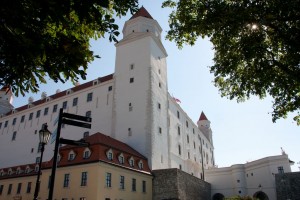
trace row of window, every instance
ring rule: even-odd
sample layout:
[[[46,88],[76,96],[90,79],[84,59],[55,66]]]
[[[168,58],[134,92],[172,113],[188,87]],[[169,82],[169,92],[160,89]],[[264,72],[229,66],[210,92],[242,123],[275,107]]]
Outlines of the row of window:
[[[13,169],[14,168],[9,168],[7,171],[7,172],[2,169],[0,172],[0,176],[5,176],[6,174],[11,175],[16,174],[20,174],[24,173],[27,174],[33,171],[37,172],[39,169],[39,167],[40,166],[36,165],[34,170],[28,166],[24,169],[26,170],[22,170],[21,167],[18,167],[15,172]]]
[[[86,102],[89,102],[93,101],[93,93],[91,92],[92,93],[88,93],[86,98]],[[78,104],[78,97],[75,97],[72,101],[72,106],[77,106]],[[58,109],[58,104],[54,104],[56,105],[53,105],[52,110],[53,113],[56,113]],[[49,111],[49,107],[45,107],[44,110],[43,114],[44,116],[48,115]],[[64,101],[62,104],[62,108],[65,109],[67,108],[68,102],[69,101]],[[39,118],[41,115],[42,110],[38,110],[36,113],[36,118]],[[32,113],[29,114],[28,120],[32,120],[34,115],[33,111]],[[21,118],[20,123],[23,123],[25,120],[25,115],[22,115]],[[4,127],[5,129],[8,125],[9,121],[8,120],[4,122]],[[12,122],[12,125],[15,125],[17,121],[17,118],[14,118]],[[112,86],[109,86],[108,90],[110,91],[112,90]],[[2,122],[0,122],[0,130],[2,127]]]
[[[26,189],[26,193],[31,193],[32,187],[32,182],[28,182],[27,185]],[[8,187],[7,191],[7,195],[8,195],[12,194],[13,186],[13,184],[9,184]],[[22,183],[18,183],[17,188],[16,194],[20,194],[22,189]],[[0,195],[2,195],[4,190],[4,185],[0,185]]]
[[[108,189],[109,188],[113,187],[112,180],[112,174],[108,172],[107,172],[105,176],[105,185]],[[71,175],[68,173],[69,174],[64,174],[64,178],[63,187],[66,188],[70,187],[70,179]],[[125,190],[125,176],[121,175],[119,177],[119,189]],[[86,186],[87,184],[87,172],[83,172],[82,174],[81,181],[81,186]],[[135,178],[132,178],[131,181],[131,191],[137,191],[136,186],[136,182],[137,182]],[[146,181],[143,180],[142,183],[142,192],[146,193]]]

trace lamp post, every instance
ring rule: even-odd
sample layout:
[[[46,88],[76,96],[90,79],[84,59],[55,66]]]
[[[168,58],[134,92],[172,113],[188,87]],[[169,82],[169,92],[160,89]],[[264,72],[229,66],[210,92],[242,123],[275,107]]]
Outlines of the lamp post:
[[[34,199],[32,200],[37,200],[40,187],[40,178],[42,161],[44,149],[45,144],[47,144],[50,138],[51,134],[49,130],[48,131],[48,127],[47,123],[44,123],[42,126],[41,130],[39,132],[39,136],[41,147],[41,156],[39,162],[39,168],[37,178],[35,189],[34,195]]]

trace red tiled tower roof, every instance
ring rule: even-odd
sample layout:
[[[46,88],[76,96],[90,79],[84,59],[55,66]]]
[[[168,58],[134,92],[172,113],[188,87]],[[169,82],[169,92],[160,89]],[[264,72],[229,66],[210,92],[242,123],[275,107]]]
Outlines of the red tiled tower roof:
[[[150,19],[154,19],[152,17],[146,9],[142,6],[130,19],[132,19],[136,18],[140,16],[145,17]]]
[[[199,121],[204,120],[208,120],[206,116],[202,110],[199,120]]]

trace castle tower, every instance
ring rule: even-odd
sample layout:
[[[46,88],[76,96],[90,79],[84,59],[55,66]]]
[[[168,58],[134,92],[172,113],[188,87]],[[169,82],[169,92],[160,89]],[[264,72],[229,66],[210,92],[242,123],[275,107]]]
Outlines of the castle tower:
[[[207,118],[203,111],[202,111],[198,121],[197,123],[200,130],[210,142],[212,144],[213,144],[212,137],[212,131],[210,126],[210,122]]]
[[[0,91],[0,115],[5,114],[9,112],[13,109],[12,102],[13,104],[13,95],[10,89],[8,88],[10,87],[4,86]]]
[[[116,59],[114,79],[115,83],[113,109],[112,136],[132,146],[138,151],[148,158],[149,164],[152,169],[156,169],[167,168],[169,164],[168,142],[168,128],[167,124],[168,108],[167,68],[166,61],[167,53],[161,42],[161,27],[152,17],[143,6],[125,23],[123,30],[123,38],[120,42],[116,44]]]

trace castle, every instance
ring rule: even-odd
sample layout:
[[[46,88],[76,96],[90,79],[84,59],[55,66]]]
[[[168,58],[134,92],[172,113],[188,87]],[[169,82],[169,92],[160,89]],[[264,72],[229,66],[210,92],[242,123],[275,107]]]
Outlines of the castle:
[[[5,86],[0,93],[1,103],[0,134],[0,167],[16,166],[22,164],[38,162],[40,158],[38,132],[41,128],[42,124],[47,123],[50,131],[55,132],[59,108],[63,108],[65,112],[92,117],[92,126],[90,130],[67,125],[62,126],[61,137],[76,140],[87,136],[91,133],[100,132],[104,134],[129,145],[148,159],[149,166],[152,170],[159,169],[178,168],[203,180],[204,170],[215,165],[214,158],[214,150],[210,122],[202,111],[197,124],[193,122],[180,106],[175,98],[168,93],[167,66],[167,53],[161,41],[161,27],[143,7],[138,11],[125,23],[123,30],[123,39],[116,44],[115,72],[111,74],[76,86],[49,96],[45,93],[41,94],[41,99],[37,100],[29,99],[27,104],[17,108],[12,107],[12,95]],[[50,142],[46,147],[43,160],[50,160],[53,156],[54,144]]]

